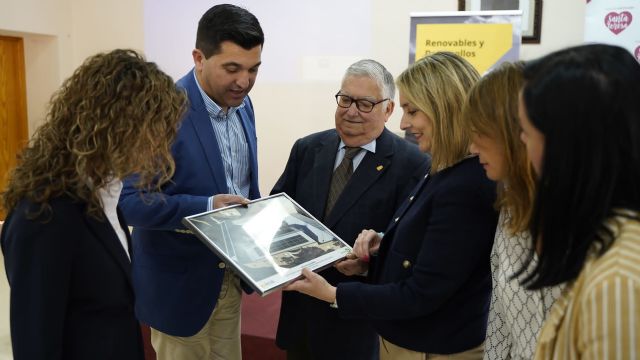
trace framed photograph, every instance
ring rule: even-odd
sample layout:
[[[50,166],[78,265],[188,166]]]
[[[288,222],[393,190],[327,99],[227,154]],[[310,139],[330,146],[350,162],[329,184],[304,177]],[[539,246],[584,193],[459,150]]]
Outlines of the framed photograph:
[[[342,259],[351,251],[351,247],[284,193],[281,193],[252,201],[247,206],[235,205],[183,218],[183,224],[189,229],[210,249],[259,294],[263,296],[279,288],[300,277],[302,268],[307,267],[314,271],[319,271]]]
[[[522,21],[522,43],[540,43],[542,8],[542,0],[458,0],[458,10],[463,11],[505,10],[523,10]]]

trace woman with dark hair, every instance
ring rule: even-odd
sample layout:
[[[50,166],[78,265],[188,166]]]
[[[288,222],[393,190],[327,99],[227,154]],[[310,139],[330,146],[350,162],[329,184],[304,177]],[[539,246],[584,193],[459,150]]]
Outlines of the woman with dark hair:
[[[45,123],[35,132],[29,144],[22,152],[2,197],[4,207],[9,212],[0,237],[10,288],[10,321],[13,355],[15,359],[140,359],[144,356],[139,325],[133,312],[134,296],[131,280],[131,258],[129,234],[116,206],[122,186],[120,179],[135,172],[139,174],[138,186],[151,191],[169,179],[175,168],[170,149],[186,104],[186,98],[175,86],[170,77],[132,50],[115,50],[90,57],[66,80],[52,98]]]
[[[559,51],[527,64],[524,70],[525,84],[521,94],[519,109],[523,140],[538,178],[538,182],[530,229],[533,239],[538,239],[538,262],[524,283],[534,290],[567,282],[567,288],[554,306],[540,334],[536,357],[540,359],[591,358],[600,359],[611,357],[630,359],[640,354],[640,241],[640,71],[640,65],[626,49],[608,45],[584,45]],[[532,250],[529,259],[535,256]]]

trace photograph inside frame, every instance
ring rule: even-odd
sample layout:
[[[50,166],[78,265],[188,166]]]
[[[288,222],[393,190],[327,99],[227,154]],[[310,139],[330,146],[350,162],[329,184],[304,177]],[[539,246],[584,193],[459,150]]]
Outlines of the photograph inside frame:
[[[302,268],[307,267],[315,271],[319,270],[345,257],[352,250],[348,245],[285,194],[282,193],[252,201],[246,206],[233,206],[187,217],[183,221],[198,237],[261,295],[264,295],[300,276]]]

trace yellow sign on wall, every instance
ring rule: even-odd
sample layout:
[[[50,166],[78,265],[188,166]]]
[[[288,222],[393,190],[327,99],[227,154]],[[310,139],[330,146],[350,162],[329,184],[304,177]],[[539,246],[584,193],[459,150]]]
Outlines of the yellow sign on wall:
[[[455,53],[465,58],[477,69],[480,74],[484,73],[512,48],[513,25],[509,23],[503,24],[495,24],[487,23],[473,24],[457,23],[455,24],[418,24],[416,28],[416,39],[415,60],[439,51],[447,51]]]

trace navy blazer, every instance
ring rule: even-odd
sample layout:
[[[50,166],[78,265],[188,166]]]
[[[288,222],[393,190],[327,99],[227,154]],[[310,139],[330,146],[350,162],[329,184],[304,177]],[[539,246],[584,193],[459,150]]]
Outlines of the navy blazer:
[[[45,219],[44,215],[34,219],[27,215],[27,211],[33,213],[40,206],[23,199],[10,213],[3,227],[1,240],[7,277],[11,288],[10,297],[10,321],[13,355],[15,359],[144,359],[144,354],[139,324],[134,315],[134,293],[131,281],[131,263],[119,239],[106,217],[101,221],[86,215],[86,203],[75,202],[66,196],[50,199],[51,216]],[[121,220],[121,225],[129,241],[129,234],[126,226]]]
[[[385,129],[376,141],[376,153],[367,153],[356,169],[328,217],[324,220],[324,212],[332,174],[340,139],[336,130],[332,129],[307,136],[298,140],[294,145],[284,171],[271,193],[286,192],[316,218],[322,220],[335,233],[352,246],[359,232],[366,228],[382,231],[391,218],[396,208],[400,205],[428,167],[428,157],[411,144]],[[378,337],[368,322],[353,320],[346,321],[339,318],[337,312],[322,301],[294,292],[283,292],[281,310],[276,340],[279,347],[286,349],[308,339],[310,352],[318,359],[366,359],[377,358]],[[358,281],[358,277],[346,277],[332,267],[320,273],[332,284],[348,281]]]
[[[195,335],[208,320],[216,304],[224,273],[223,265],[220,259],[199,240],[185,229],[181,222],[183,217],[207,211],[210,196],[229,192],[226,183],[224,166],[210,118],[192,71],[178,81],[177,85],[185,89],[189,99],[190,107],[181,124],[172,151],[176,165],[172,180],[162,188],[162,194],[144,194],[143,198],[135,187],[135,177],[125,180],[120,200],[120,206],[129,225],[133,226],[133,251],[135,258],[133,265],[133,281],[136,292],[136,314],[141,321],[166,334],[185,337]],[[238,111],[248,145],[251,171],[250,180],[250,198],[260,198],[258,187],[257,142],[252,104],[248,96],[244,101],[244,107]]]
[[[412,193],[411,197],[397,211],[382,240],[376,266],[369,270],[376,285],[353,282],[338,284],[337,300],[339,315],[349,318],[371,319],[380,336],[393,343],[409,350],[434,354],[451,354],[471,349],[484,342],[491,289],[490,264],[490,253],[497,223],[498,214],[493,208],[496,184],[487,179],[476,156],[465,160],[434,175],[425,177]]]

